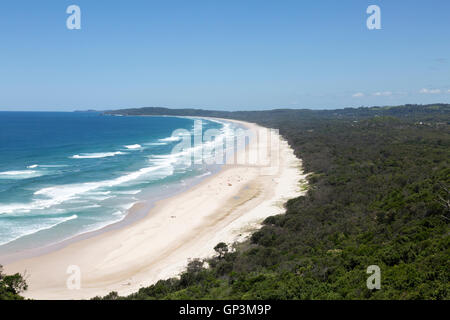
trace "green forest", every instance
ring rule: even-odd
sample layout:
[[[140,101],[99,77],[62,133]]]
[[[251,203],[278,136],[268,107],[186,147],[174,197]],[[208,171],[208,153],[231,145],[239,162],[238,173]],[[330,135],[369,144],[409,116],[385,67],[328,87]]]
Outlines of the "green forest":
[[[95,299],[450,299],[450,253],[449,232],[450,210],[450,105],[436,104],[315,111],[286,109],[252,112],[224,112],[193,109],[179,110],[156,108],[133,109],[110,112],[125,115],[174,115],[211,116],[243,120],[278,129],[303,161],[304,171],[308,174],[308,190],[306,195],[287,201],[285,214],[267,218],[260,230],[253,233],[249,240],[231,247],[221,242],[215,248],[217,256],[206,260],[191,260],[185,272],[178,278],[166,279],[127,297],[121,297],[115,292]],[[381,290],[369,290],[366,285],[367,269],[371,265],[379,265],[381,272]],[[0,276],[0,298],[9,297],[15,294],[4,276]]]

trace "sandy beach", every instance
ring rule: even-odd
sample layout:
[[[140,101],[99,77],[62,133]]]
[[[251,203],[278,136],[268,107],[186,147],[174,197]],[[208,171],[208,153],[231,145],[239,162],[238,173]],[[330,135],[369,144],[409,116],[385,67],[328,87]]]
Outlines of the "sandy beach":
[[[28,298],[41,299],[88,299],[98,295],[105,295],[112,291],[116,291],[121,295],[130,294],[161,279],[177,276],[186,266],[190,258],[205,258],[214,254],[214,246],[221,241],[230,244],[244,239],[259,226],[266,217],[284,212],[283,204],[289,199],[300,195],[304,192],[302,186],[305,182],[301,167],[301,161],[295,157],[292,150],[280,136],[276,135],[277,148],[268,155],[271,161],[271,166],[259,164],[237,164],[229,162],[218,172],[187,191],[170,198],[157,202],[144,218],[120,229],[108,231],[90,238],[72,243],[55,251],[31,258],[21,260],[5,265],[5,273],[26,272],[29,289],[23,295]],[[67,271],[69,266],[77,266],[81,272],[81,289],[69,289],[66,284],[70,275]],[[251,138],[246,150],[239,151],[237,155],[255,149],[267,150],[267,144],[255,138]],[[254,124],[238,122],[255,132],[264,129]]]

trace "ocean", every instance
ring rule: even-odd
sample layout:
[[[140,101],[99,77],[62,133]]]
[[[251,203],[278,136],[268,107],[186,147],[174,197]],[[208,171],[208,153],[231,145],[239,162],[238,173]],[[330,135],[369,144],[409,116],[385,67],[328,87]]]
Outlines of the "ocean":
[[[54,244],[81,234],[97,230],[123,220],[133,205],[137,203],[144,203],[147,209],[156,201],[181,191],[219,169],[220,165],[212,163],[186,163],[186,154],[191,155],[200,147],[193,143],[191,148],[174,151],[182,139],[193,139],[200,134],[193,129],[201,127],[203,132],[210,129],[220,133],[211,141],[232,135],[235,124],[229,122],[203,119],[171,117],[131,117],[109,116],[93,112],[0,112],[0,255]]]

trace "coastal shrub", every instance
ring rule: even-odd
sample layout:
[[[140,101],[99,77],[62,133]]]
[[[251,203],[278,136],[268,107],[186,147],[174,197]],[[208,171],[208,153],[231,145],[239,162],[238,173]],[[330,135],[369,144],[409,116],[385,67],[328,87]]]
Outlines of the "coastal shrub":
[[[3,274],[3,268],[0,264],[0,300],[21,300],[24,298],[19,295],[23,292],[26,291],[28,287],[24,278],[21,274],[17,273],[13,275],[7,275]]]

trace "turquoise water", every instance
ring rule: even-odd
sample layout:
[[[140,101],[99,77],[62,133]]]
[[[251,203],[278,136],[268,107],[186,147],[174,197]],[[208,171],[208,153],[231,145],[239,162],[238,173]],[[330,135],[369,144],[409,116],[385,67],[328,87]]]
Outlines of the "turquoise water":
[[[93,231],[122,220],[134,203],[167,196],[175,186],[179,187],[190,179],[199,178],[210,174],[214,167],[205,163],[190,164],[185,161],[186,153],[194,152],[194,147],[178,152],[173,151],[183,137],[194,133],[194,125],[201,126],[203,131],[214,128],[226,137],[233,124],[216,121],[169,117],[128,117],[106,116],[99,113],[45,113],[23,112],[0,112],[0,252],[10,249],[31,248],[61,241],[86,232]]]

